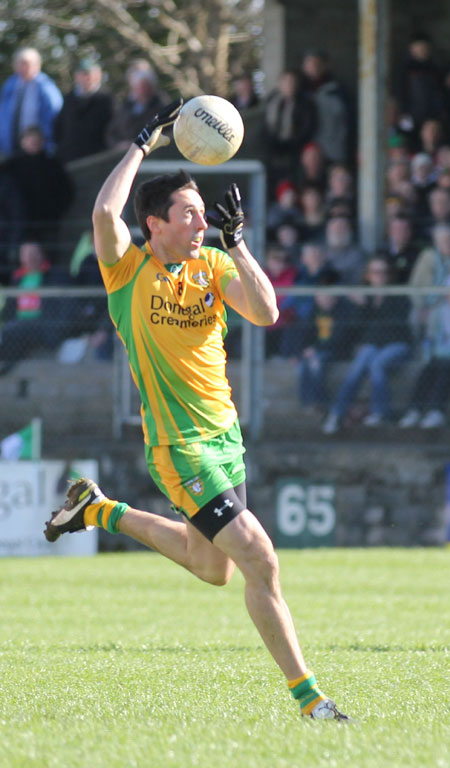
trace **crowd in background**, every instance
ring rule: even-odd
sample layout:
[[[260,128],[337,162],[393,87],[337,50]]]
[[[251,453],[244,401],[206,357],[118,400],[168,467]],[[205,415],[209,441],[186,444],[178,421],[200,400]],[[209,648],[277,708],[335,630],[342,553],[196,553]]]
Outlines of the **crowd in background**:
[[[367,286],[408,285],[419,288],[450,285],[450,72],[439,68],[433,57],[432,42],[422,33],[411,39],[403,68],[395,76],[388,111],[385,194],[385,240],[378,254],[365,254],[358,245],[355,190],[357,167],[354,119],[345,90],[333,75],[328,55],[315,49],[305,52],[299,69],[281,72],[276,88],[265,99],[265,126],[270,196],[268,213],[266,269],[275,286]],[[444,426],[450,395],[450,289],[448,295],[385,296],[369,295],[332,296],[323,291],[314,296],[279,296],[280,321],[268,334],[267,355],[287,357],[297,361],[299,397],[302,407],[323,415],[322,431],[330,435],[355,418],[368,427],[376,427],[396,417],[401,428]],[[412,387],[409,406],[404,413],[394,414],[390,398],[391,373],[412,361],[418,364],[417,381]],[[355,398],[365,380],[369,385],[368,404],[361,414]],[[330,387],[330,363],[342,362],[342,379]]]
[[[432,42],[422,33],[411,40],[402,70],[394,74],[388,113],[384,247],[378,254],[363,254],[358,242],[356,186],[357,162],[355,114],[345,89],[334,75],[329,55],[315,48],[305,52],[298,68],[281,71],[276,87],[265,96],[256,94],[252,77],[247,72],[233,79],[231,99],[245,119],[255,106],[263,111],[261,143],[268,176],[267,248],[265,267],[275,287],[349,285],[430,287],[450,285],[450,73],[434,61]],[[109,351],[105,302],[86,302],[81,317],[68,302],[57,335],[45,321],[45,306],[31,290],[44,285],[100,285],[90,233],[79,244],[66,269],[61,266],[51,244],[57,243],[60,223],[72,203],[75,190],[66,164],[108,149],[125,149],[144,125],[170,98],[161,90],[155,73],[146,60],[135,59],[125,73],[126,93],[121,100],[107,87],[99,62],[83,58],[75,69],[72,89],[64,95],[46,74],[37,50],[27,47],[16,52],[12,74],[0,89],[0,284],[30,288],[30,294],[3,309],[0,345],[0,372],[8,371],[21,349],[24,355],[38,343],[53,348],[65,337],[91,330],[100,357]],[[329,435],[344,425],[363,380],[370,382],[370,403],[362,418],[366,426],[375,427],[392,417],[388,383],[392,371],[413,359],[422,362],[406,414],[400,414],[400,427],[444,425],[450,390],[450,299],[428,296],[334,296],[320,292],[315,296],[279,296],[280,320],[267,334],[267,355],[297,360],[300,404],[323,414],[323,431]],[[344,362],[344,376],[330,393],[329,363]]]

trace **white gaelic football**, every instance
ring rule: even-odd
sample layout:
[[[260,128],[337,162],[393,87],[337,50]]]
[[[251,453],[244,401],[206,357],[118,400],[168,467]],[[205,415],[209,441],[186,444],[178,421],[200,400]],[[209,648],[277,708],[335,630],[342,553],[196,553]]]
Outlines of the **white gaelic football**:
[[[177,148],[184,157],[192,162],[202,165],[217,165],[225,162],[235,155],[242,143],[244,132],[244,126],[240,113],[230,102],[223,98],[213,95],[203,95],[191,99],[183,106],[174,124],[174,138]]]

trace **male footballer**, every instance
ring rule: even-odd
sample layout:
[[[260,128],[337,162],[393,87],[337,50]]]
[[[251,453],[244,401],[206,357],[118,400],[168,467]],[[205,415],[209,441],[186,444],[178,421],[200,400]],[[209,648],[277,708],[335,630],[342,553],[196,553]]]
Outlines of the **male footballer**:
[[[215,203],[216,215],[211,222],[220,229],[224,251],[202,245],[207,224],[204,202],[194,180],[182,171],[143,182],[136,191],[134,202],[136,216],[146,241],[142,249],[133,244],[122,214],[141,163],[156,148],[170,142],[161,129],[174,123],[183,102],[176,102],[165,108],[147,125],[103,184],[95,203],[93,217],[96,253],[108,296],[110,316],[127,351],[131,372],[140,393],[146,456],[150,476],[182,517],[177,522],[107,498],[93,481],[81,478],[69,488],[64,506],[52,514],[44,535],[53,542],[62,534],[98,525],[113,533],[123,532],[181,565],[202,580],[219,587],[228,583],[236,565],[244,575],[246,607],[266,646],[286,678],[291,693],[299,703],[301,714],[316,719],[349,720],[322,691],[305,663],[289,610],[280,591],[278,560],[268,535],[247,506],[242,436],[225,371],[226,304],[255,325],[270,326],[279,317],[273,287],[243,241],[243,215],[238,187],[233,184],[225,194],[225,206]]]

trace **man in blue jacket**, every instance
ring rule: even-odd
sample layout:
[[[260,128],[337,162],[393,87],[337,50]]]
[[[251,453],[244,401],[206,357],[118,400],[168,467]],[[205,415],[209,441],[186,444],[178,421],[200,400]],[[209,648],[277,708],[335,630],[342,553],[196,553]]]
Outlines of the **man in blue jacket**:
[[[51,78],[41,71],[41,56],[35,48],[20,48],[15,54],[13,60],[14,74],[7,79],[0,92],[0,153],[7,157],[17,150],[19,146],[20,137],[25,130],[31,126],[39,126],[45,138],[45,150],[51,152],[53,148],[53,120],[62,107],[63,99],[61,92]]]

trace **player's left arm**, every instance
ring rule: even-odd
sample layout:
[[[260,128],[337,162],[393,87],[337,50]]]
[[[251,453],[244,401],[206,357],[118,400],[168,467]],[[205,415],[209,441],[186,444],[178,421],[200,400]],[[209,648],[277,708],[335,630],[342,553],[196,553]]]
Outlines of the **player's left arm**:
[[[239,190],[236,184],[232,184],[230,188],[225,194],[226,208],[219,203],[215,203],[215,208],[218,216],[208,216],[208,221],[220,230],[222,243],[232,258],[238,271],[239,277],[232,279],[227,286],[224,292],[225,301],[237,312],[255,325],[265,326],[274,324],[279,317],[275,292],[271,282],[247,247],[243,239],[243,224],[244,218]]]
[[[238,271],[239,277],[232,279],[226,288],[224,294],[225,300],[233,309],[255,325],[265,326],[274,324],[278,318],[278,311],[275,292],[272,284],[248,249],[243,239],[239,245],[229,250]]]

